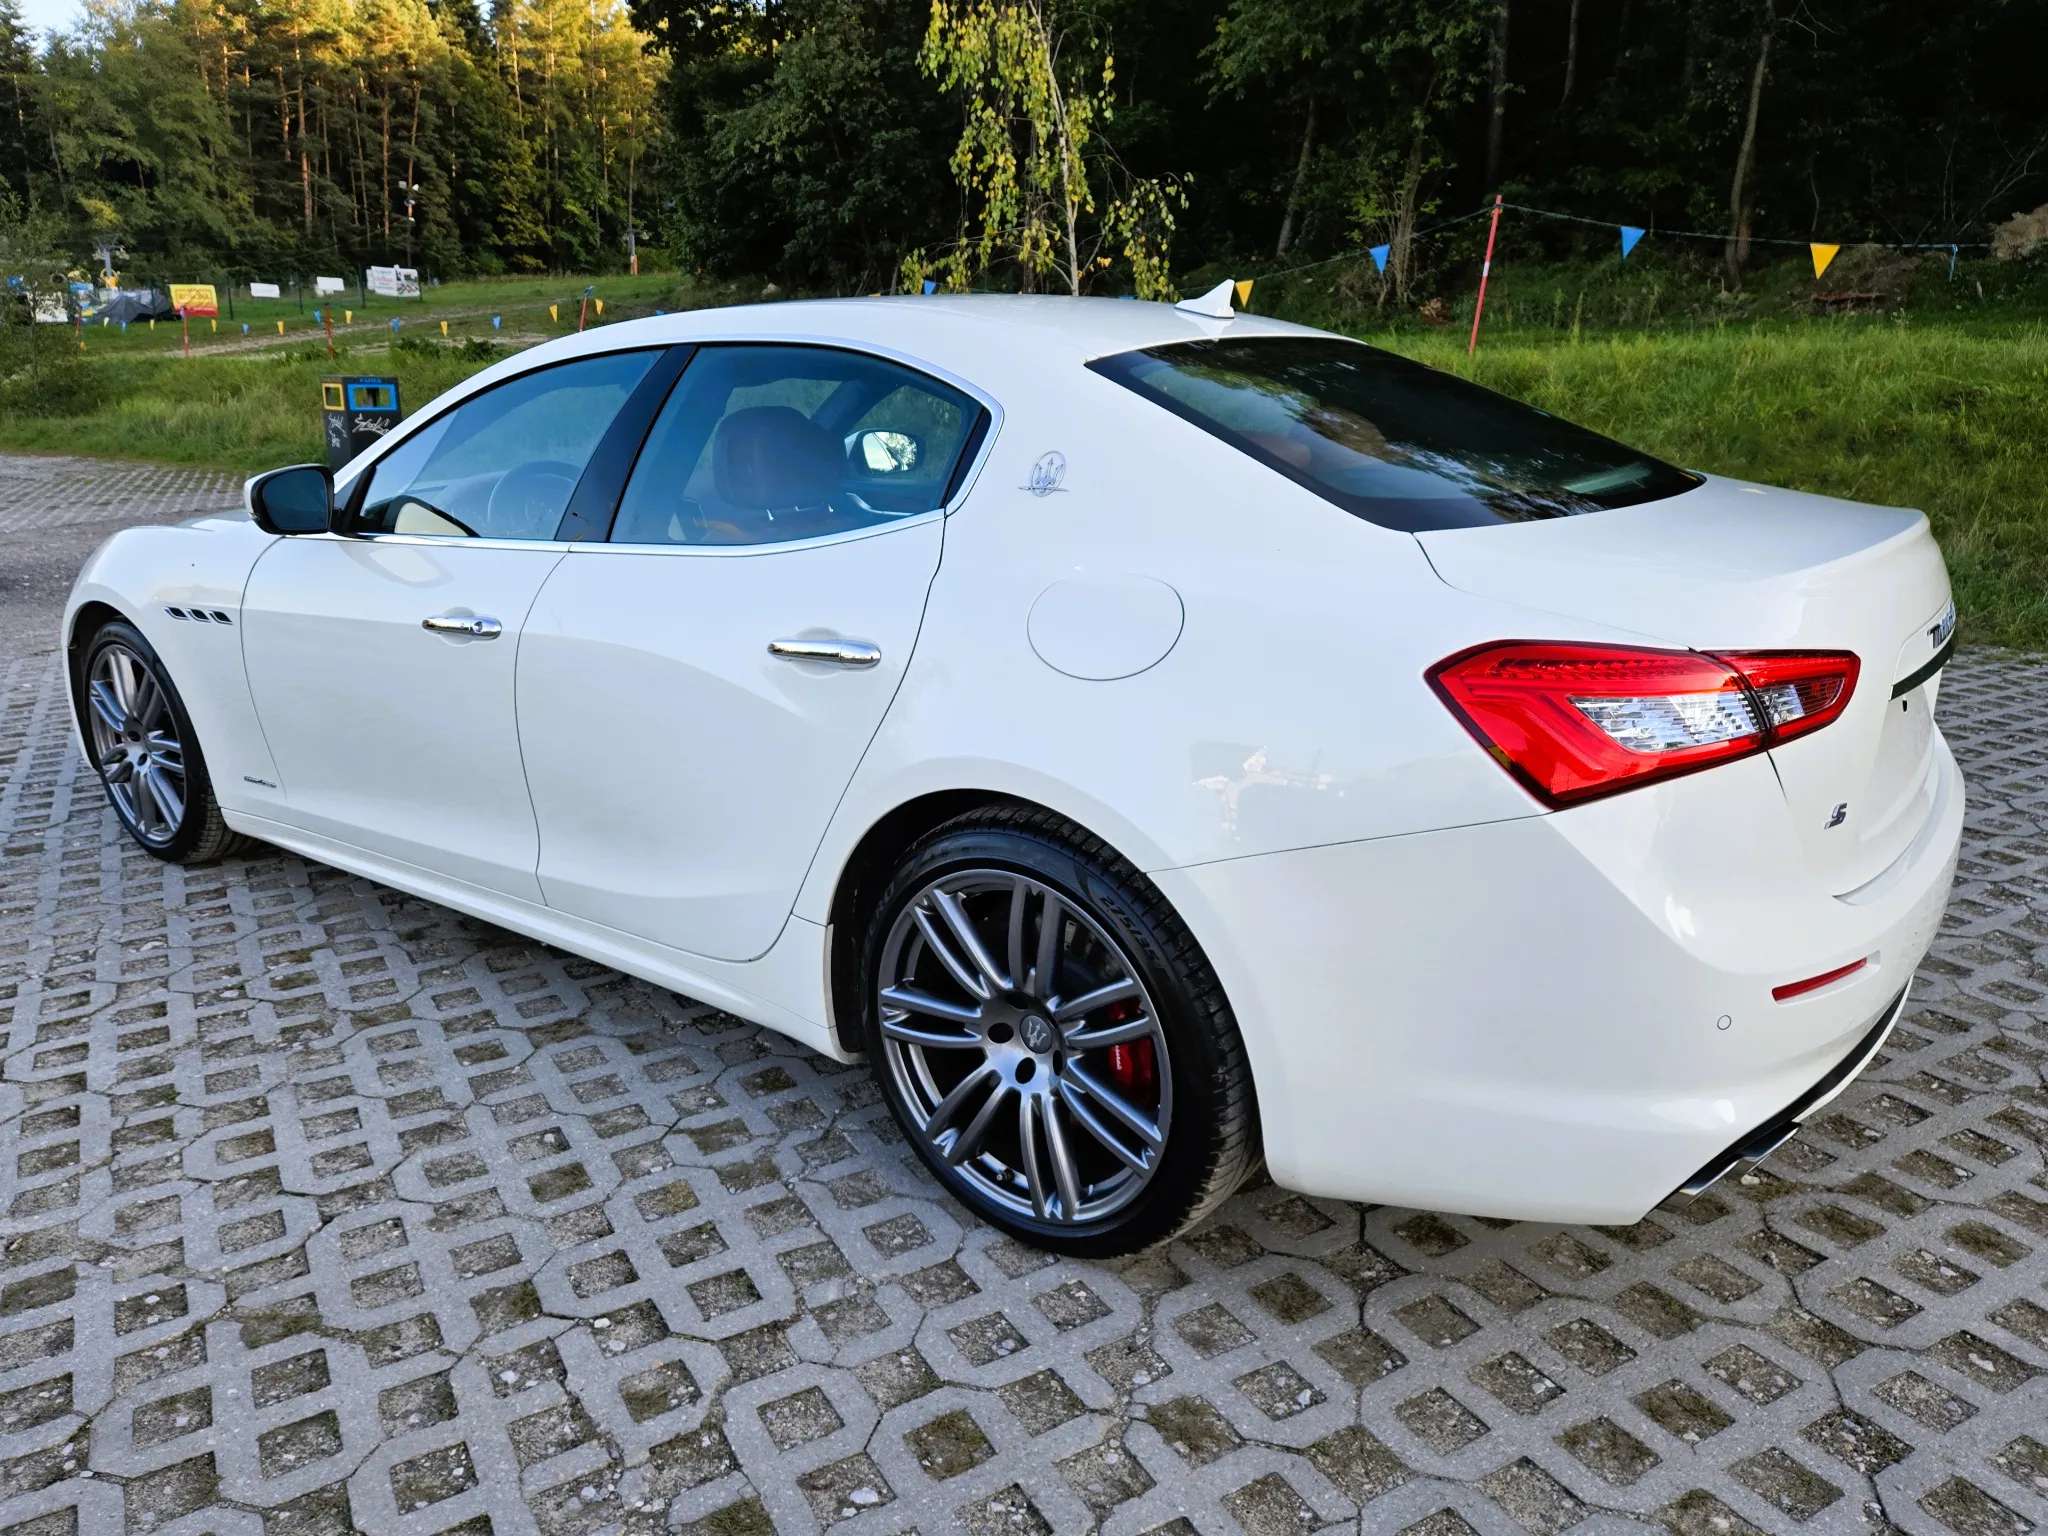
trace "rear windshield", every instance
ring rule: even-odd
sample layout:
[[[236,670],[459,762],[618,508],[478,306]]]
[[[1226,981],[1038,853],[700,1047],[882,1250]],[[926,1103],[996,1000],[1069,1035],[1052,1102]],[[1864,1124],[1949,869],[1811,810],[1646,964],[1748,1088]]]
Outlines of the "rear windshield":
[[[1334,338],[1263,337],[1173,344],[1096,359],[1087,366],[1175,413],[1357,516],[1394,530],[1422,531],[1575,515],[1662,499],[1693,488],[1701,478],[1573,424],[1442,372],[1360,343]]]

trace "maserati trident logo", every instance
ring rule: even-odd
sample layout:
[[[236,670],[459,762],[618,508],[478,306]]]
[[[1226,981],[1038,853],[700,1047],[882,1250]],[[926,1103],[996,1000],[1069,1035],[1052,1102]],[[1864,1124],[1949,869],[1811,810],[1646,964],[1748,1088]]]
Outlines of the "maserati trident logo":
[[[1041,455],[1032,466],[1027,483],[1022,487],[1034,496],[1045,497],[1063,489],[1067,463],[1063,453],[1055,450]]]
[[[1048,1021],[1038,1015],[1030,1015],[1021,1020],[1020,1033],[1024,1044],[1033,1052],[1042,1053],[1051,1049],[1054,1043],[1054,1031]]]

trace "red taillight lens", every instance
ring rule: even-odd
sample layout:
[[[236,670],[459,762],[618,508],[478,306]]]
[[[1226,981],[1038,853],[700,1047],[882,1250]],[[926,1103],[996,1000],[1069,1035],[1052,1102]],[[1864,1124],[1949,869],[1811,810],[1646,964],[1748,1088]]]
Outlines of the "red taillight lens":
[[[1847,706],[1859,675],[1860,662],[1852,652],[1745,651],[1717,653],[1719,659],[1737,669],[1755,692],[1768,718],[1772,746],[1817,729],[1837,718]]]
[[[1858,660],[1849,653],[1795,652],[1704,653],[1564,642],[1498,642],[1449,657],[1427,673],[1432,687],[1486,749],[1543,801],[1560,807],[1740,758],[1829,723],[1846,707],[1857,675]]]

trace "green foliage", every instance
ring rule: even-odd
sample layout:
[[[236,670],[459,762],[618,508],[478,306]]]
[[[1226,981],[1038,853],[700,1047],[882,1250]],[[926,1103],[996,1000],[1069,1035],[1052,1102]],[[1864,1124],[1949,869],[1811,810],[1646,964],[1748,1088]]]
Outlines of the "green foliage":
[[[660,70],[617,0],[503,0],[486,26],[469,0],[117,0],[92,6],[82,26],[30,51],[11,0],[0,0],[0,180],[30,205],[60,214],[76,267],[104,240],[124,250],[130,280],[276,279],[373,263],[411,263],[441,275],[473,269],[588,269],[623,263],[624,230],[642,220],[648,169],[660,138],[654,96]]]

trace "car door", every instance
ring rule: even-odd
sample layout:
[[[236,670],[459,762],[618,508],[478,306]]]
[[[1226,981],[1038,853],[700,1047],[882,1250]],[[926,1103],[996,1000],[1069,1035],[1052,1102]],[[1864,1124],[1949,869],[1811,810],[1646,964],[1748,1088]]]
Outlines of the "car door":
[[[965,392],[890,361],[831,348],[732,344],[700,348],[654,424],[623,496],[609,541],[576,546],[550,574],[528,621],[517,678],[520,725],[540,836],[539,884],[550,907],[667,946],[729,961],[756,958],[775,942],[838,800],[889,706],[913,649],[943,540],[944,508],[963,482],[990,418]]]
[[[243,639],[249,686],[279,773],[279,821],[487,889],[538,903],[536,827],[522,767],[513,693],[520,629],[537,593],[568,547],[563,524],[594,494],[613,504],[622,466],[605,489],[607,435],[664,359],[659,349],[604,353],[519,375],[467,399],[406,437],[347,492],[347,532],[281,539],[256,563],[243,602]]]

